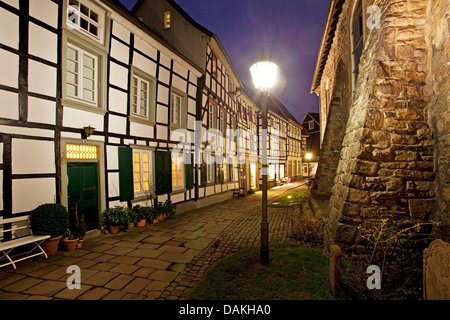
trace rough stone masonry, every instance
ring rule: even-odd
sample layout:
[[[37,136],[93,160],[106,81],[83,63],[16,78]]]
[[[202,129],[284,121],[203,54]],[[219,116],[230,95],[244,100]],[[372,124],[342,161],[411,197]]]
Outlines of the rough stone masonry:
[[[356,1],[333,1],[341,11],[338,16],[335,32],[320,78],[320,83],[314,90],[320,97],[322,121],[326,121],[322,144],[322,151],[314,191],[316,195],[330,197],[330,216],[327,234],[328,246],[335,242],[349,248],[358,243],[357,225],[363,217],[375,217],[390,214],[423,222],[433,220],[442,222],[434,231],[435,236],[448,241],[450,237],[450,159],[449,71],[450,59],[450,2],[437,0],[399,0],[363,1],[363,16],[367,18],[366,9],[368,5],[378,5],[381,13],[381,28],[369,29],[364,25],[364,46],[357,81],[353,84],[350,31]]]

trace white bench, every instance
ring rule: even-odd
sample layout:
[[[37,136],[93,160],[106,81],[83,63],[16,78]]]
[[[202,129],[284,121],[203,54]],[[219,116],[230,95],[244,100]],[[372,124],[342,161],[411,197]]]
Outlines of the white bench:
[[[50,235],[38,236],[33,235],[30,225],[30,215],[5,219],[0,219],[0,251],[4,254],[0,258],[0,262],[3,260],[8,260],[8,262],[0,265],[0,267],[11,265],[16,269],[16,263],[23,260],[31,258],[36,256],[43,255],[48,258],[46,253],[40,245],[46,240],[50,238]],[[35,246],[30,250],[21,254],[22,258],[15,259],[15,257],[9,254],[15,249],[29,244],[34,244]],[[4,235],[7,232],[11,232],[13,240],[3,241]],[[40,250],[38,253],[30,254],[36,249]],[[12,225],[8,230],[4,226],[10,224]]]

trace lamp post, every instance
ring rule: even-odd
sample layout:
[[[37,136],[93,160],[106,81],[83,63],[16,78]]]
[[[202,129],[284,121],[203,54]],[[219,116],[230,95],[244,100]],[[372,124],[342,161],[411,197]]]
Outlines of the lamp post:
[[[255,87],[261,93],[262,99],[262,144],[261,148],[262,154],[262,210],[261,233],[261,242],[260,257],[262,265],[269,265],[269,235],[267,213],[267,177],[268,173],[267,144],[268,114],[268,100],[271,90],[275,83],[278,71],[278,66],[265,58],[263,49],[261,58],[250,68],[251,73]]]

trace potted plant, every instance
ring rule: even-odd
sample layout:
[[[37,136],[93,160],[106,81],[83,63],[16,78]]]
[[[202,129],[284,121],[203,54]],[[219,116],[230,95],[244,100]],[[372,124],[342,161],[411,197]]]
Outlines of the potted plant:
[[[62,240],[64,247],[67,252],[71,252],[74,251],[77,245],[79,238],[68,229],[64,235],[63,239]]]
[[[165,215],[168,217],[173,217],[175,215],[176,211],[176,205],[172,204],[170,200],[166,200],[165,205],[164,203],[165,211]]]
[[[105,209],[103,212],[103,218],[104,222],[108,227],[111,234],[115,234],[119,233],[120,229],[128,224],[128,214],[127,216],[128,209],[120,206],[116,206],[116,207]]]
[[[45,241],[42,245],[47,254],[54,254],[57,250],[63,234],[67,231],[69,224],[69,215],[67,209],[63,206],[59,204],[44,204],[37,207],[36,209],[32,211],[30,221],[32,231],[34,235],[50,235],[51,238]]]
[[[138,220],[138,218],[137,214],[133,210],[129,208],[125,208],[126,214],[126,231],[132,231],[134,228],[135,224]]]
[[[81,218],[76,217],[76,236],[78,237],[77,248],[81,248],[83,244],[85,233],[86,235],[86,225],[84,217],[84,215],[81,215]]]
[[[145,207],[138,205],[137,205],[133,207],[133,211],[135,212],[137,221],[135,225],[140,228],[145,227],[147,219],[148,219],[150,212],[151,207]]]
[[[152,219],[153,217],[153,223],[158,223],[162,218],[162,214],[164,210],[164,208],[162,202],[155,202],[155,206],[154,204]]]

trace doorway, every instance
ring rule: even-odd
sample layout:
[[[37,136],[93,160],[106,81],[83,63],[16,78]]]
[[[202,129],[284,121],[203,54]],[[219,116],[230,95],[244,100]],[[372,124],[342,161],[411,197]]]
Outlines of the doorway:
[[[99,224],[99,202],[98,173],[98,166],[96,162],[68,162],[67,165],[68,185],[67,189],[69,218],[69,225],[72,230],[76,223],[75,216],[76,211],[79,219],[84,216],[87,231],[97,229]]]

